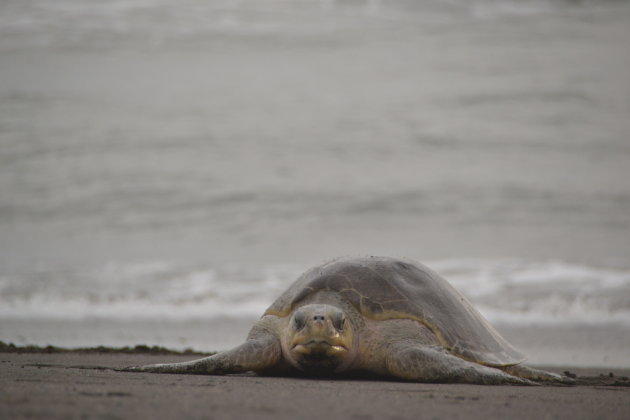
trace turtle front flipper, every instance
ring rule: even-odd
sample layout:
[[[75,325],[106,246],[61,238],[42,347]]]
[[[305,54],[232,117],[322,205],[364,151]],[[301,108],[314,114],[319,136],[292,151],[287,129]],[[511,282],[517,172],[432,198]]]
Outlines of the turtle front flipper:
[[[168,364],[157,364],[128,367],[116,370],[127,372],[139,372],[185,374],[201,374],[218,375],[240,373],[250,371],[270,371],[281,361],[282,355],[281,345],[277,335],[265,328],[264,323],[260,320],[250,333],[247,340],[242,344],[230,350],[207,357],[191,361]]]
[[[400,379],[418,382],[446,382],[496,385],[503,384],[526,385],[539,385],[529,380],[511,375],[499,369],[489,367],[467,361],[453,355],[443,348],[436,346],[425,346],[410,342],[394,344],[386,360],[386,366],[390,375]]]

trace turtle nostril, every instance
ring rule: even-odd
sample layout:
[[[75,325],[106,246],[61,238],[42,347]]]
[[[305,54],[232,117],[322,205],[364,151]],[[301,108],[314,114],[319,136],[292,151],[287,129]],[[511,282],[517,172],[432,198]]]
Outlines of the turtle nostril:
[[[323,321],[325,320],[325,317],[322,315],[314,315],[313,320],[316,321],[320,320]]]

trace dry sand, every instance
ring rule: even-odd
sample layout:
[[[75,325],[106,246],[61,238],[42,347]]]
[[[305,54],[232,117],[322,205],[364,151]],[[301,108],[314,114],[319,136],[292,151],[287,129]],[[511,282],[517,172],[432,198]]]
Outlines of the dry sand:
[[[630,387],[612,385],[622,376],[630,374],[629,370],[613,370],[614,379],[607,376],[585,385],[566,387],[483,386],[450,384],[424,384],[362,380],[330,380],[264,377],[250,375],[228,376],[174,375],[123,373],[108,369],[93,369],[98,366],[121,367],[126,365],[188,360],[196,356],[133,354],[90,354],[74,352],[53,354],[38,353],[32,354],[0,353],[0,419],[38,418],[105,418],[110,419],[129,418],[280,419],[308,418],[319,419],[344,418],[351,419],[464,418],[471,419],[508,418],[627,419],[630,411]],[[609,370],[583,369],[569,369],[580,375],[598,376],[601,372],[608,376]]]

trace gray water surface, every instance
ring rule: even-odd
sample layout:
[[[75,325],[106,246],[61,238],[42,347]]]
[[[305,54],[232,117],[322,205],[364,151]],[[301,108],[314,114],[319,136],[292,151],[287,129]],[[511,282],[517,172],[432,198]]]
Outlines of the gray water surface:
[[[630,4],[625,1],[350,1],[196,1],[123,0],[112,2],[66,0],[54,1],[4,1],[0,6],[0,253],[1,299],[12,308],[43,308],[33,296],[52,302],[77,278],[82,290],[115,280],[106,267],[123,267],[122,297],[133,283],[144,285],[146,278],[129,276],[137,266],[159,264],[178,267],[169,284],[198,269],[258,273],[262,280],[280,264],[303,268],[340,255],[384,254],[428,261],[491,260],[499,266],[512,257],[527,265],[553,267],[552,260],[600,272],[603,280],[615,269],[624,277],[630,256],[630,57]],[[603,306],[628,311],[624,282]],[[18,282],[26,285],[28,305],[8,292]],[[13,331],[0,339],[15,340]],[[475,273],[484,262],[464,272]],[[581,292],[578,275],[573,284]],[[96,292],[97,302],[108,301]]]

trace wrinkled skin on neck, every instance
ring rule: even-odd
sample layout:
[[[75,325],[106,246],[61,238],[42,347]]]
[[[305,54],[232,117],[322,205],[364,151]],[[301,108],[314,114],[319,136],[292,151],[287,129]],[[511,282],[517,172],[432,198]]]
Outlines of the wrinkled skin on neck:
[[[287,324],[281,337],[282,352],[286,360],[299,370],[316,375],[328,375],[345,371],[351,366],[357,356],[358,342],[361,325],[357,325],[356,316],[350,308],[343,304],[333,305],[326,303],[319,303],[317,296],[294,310]]]

